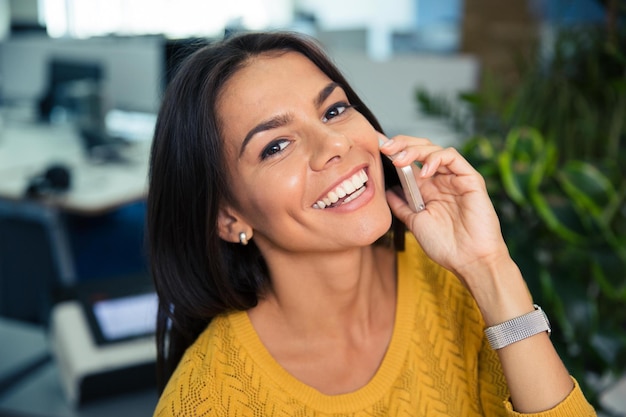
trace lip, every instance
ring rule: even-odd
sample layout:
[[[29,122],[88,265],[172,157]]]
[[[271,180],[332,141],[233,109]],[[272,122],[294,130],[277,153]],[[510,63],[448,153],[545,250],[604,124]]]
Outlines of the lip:
[[[374,183],[370,176],[370,172],[368,164],[361,164],[353,169],[349,172],[341,177],[321,193],[315,201],[316,202],[322,199],[328,195],[328,193],[338,187],[341,183],[355,175],[358,171],[364,170],[369,179],[365,184],[365,191],[358,197],[354,200],[336,207],[327,207],[321,210],[326,211],[330,210],[335,211],[340,211],[351,210],[356,205],[360,206],[368,201],[372,198],[374,190]]]

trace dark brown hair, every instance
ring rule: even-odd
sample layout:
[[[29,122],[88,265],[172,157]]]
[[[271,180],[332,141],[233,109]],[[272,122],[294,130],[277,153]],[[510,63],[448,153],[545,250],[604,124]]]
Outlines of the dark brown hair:
[[[159,390],[163,389],[186,349],[216,315],[233,310],[246,310],[256,305],[259,292],[268,278],[265,263],[253,240],[246,246],[223,241],[218,235],[217,226],[218,210],[221,202],[230,200],[220,129],[216,114],[216,101],[226,82],[254,56],[271,51],[296,51],[307,57],[331,79],[342,86],[349,100],[378,131],[383,131],[377,120],[315,41],[301,35],[281,32],[277,33],[246,33],[201,48],[187,58],[166,90],[158,116],[151,153],[149,191],[147,209],[147,234],[151,271],[159,299],[157,326],[157,365]],[[398,179],[392,166],[384,158],[386,186],[397,185]]]

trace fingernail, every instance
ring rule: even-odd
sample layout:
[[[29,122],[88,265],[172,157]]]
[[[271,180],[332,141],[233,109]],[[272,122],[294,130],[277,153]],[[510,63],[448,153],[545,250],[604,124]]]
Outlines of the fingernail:
[[[421,178],[422,177],[426,177],[424,176],[428,175],[428,171],[430,168],[428,164],[426,163],[424,165],[423,163],[420,173]]]
[[[384,136],[380,135],[379,138],[379,146],[380,148],[390,146],[388,145],[394,141],[391,139],[386,139]]]

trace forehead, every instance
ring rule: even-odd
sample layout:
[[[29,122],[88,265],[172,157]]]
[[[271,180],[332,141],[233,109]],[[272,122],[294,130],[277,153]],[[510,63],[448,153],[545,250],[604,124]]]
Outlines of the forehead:
[[[314,76],[328,78],[311,60],[301,53],[290,51],[283,52],[279,51],[274,51],[258,55],[249,59],[243,67],[232,76],[227,85],[246,81],[255,83],[262,79],[269,81],[274,80],[286,83],[291,80],[303,78],[303,76]]]
[[[274,101],[301,98],[314,94],[326,84],[330,82],[330,78],[305,56],[296,52],[287,52],[283,53],[267,53],[249,59],[243,68],[238,71],[226,82],[217,101],[218,113],[225,115],[230,114],[229,107],[250,106],[259,110],[264,110],[269,104],[279,104]]]

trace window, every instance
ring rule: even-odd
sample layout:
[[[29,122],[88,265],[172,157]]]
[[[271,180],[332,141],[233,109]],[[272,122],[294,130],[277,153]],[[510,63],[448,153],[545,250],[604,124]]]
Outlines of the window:
[[[225,1],[209,0],[43,0],[44,17],[49,35],[53,37],[65,36],[83,38],[113,34],[120,35],[133,35],[162,34],[173,38],[222,35],[226,26],[241,26],[250,29],[258,29],[287,26],[291,21],[293,13],[292,0],[231,0]]]

